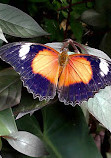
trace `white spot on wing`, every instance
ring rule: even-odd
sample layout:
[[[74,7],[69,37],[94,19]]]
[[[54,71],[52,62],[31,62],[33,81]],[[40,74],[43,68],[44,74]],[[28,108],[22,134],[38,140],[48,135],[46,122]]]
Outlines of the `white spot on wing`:
[[[101,71],[100,70],[100,75],[103,77],[106,75]]]
[[[30,50],[30,45],[31,47],[32,43],[24,43],[26,44],[22,45],[20,50],[19,51],[19,58],[20,56],[21,60],[24,60],[25,59],[27,54],[28,54]]]
[[[100,59],[100,64],[99,65],[101,72],[100,70],[100,75],[103,77],[108,74],[109,70],[109,65],[106,60],[102,59]]]

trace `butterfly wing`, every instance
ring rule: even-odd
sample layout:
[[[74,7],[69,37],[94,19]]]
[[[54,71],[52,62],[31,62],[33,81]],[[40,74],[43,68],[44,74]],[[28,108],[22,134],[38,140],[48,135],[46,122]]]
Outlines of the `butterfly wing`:
[[[66,65],[63,70],[59,79],[58,88],[58,94],[60,101],[65,102],[63,103],[68,104],[75,105],[77,102],[78,104],[85,100],[88,100],[88,98],[93,97],[95,93],[99,91],[99,89],[103,88],[107,85],[111,85],[111,62],[107,61],[104,59],[93,56],[80,54],[76,54],[74,55],[69,55],[68,63]]]
[[[12,43],[4,46],[0,48],[0,55],[2,59],[12,65],[17,72],[21,75],[21,78],[25,87],[27,87],[28,91],[31,93],[33,93],[34,98],[39,97],[40,100],[45,99],[49,99],[54,98],[55,94],[56,94],[56,90],[58,79],[59,70],[58,57],[59,53],[55,50],[47,46],[39,44],[34,43],[18,42],[16,43]]]

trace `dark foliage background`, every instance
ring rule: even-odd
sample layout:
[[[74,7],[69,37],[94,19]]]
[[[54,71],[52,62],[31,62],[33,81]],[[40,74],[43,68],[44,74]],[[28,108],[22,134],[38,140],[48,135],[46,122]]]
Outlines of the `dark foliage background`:
[[[17,7],[26,13],[34,18],[42,28],[50,34],[50,36],[38,37],[36,38],[26,39],[14,37],[8,35],[6,36],[9,42],[20,41],[29,41],[41,43],[52,42],[60,41],[61,42],[69,38],[81,43],[86,44],[92,47],[100,49],[107,53],[111,57],[111,1],[109,0],[49,0],[1,0],[0,2],[6,4]],[[66,107],[58,102],[55,103],[57,107],[53,109],[52,107],[46,107],[39,111],[35,112],[33,116],[37,119],[39,123],[40,129],[43,132],[48,129],[44,129],[44,124],[47,124],[46,128],[50,128],[51,126],[57,118],[59,119],[58,124],[53,124],[55,125],[54,129],[50,130],[49,135],[41,136],[44,141],[50,135],[50,139],[54,144],[57,148],[58,152],[60,150],[61,155],[65,155],[64,158],[86,158],[91,157],[90,152],[97,152],[94,146],[94,150],[89,149],[89,153],[84,147],[84,143],[80,146],[78,146],[77,150],[84,149],[85,155],[71,155],[72,150],[76,149],[71,147],[77,144],[70,144],[70,148],[69,155],[64,154],[61,148],[59,148],[59,144],[61,147],[66,140],[65,145],[68,147],[66,144],[71,142],[70,133],[72,137],[72,135],[76,133],[83,132],[87,128],[84,122],[85,122],[83,115],[79,108],[80,107],[76,107],[74,111],[72,107]],[[104,158],[110,158],[111,156],[110,151],[111,153],[110,140],[110,135],[109,131],[100,126],[98,121],[90,114],[89,121],[89,132],[93,137],[98,148],[103,157]],[[21,130],[25,130],[35,134],[38,136],[38,131],[33,132],[33,130],[30,131],[29,126],[33,126],[32,124],[36,122],[30,122],[34,119],[29,119],[27,115],[21,119],[17,121],[18,128]],[[20,157],[29,157],[25,156],[19,154],[10,147],[7,142],[3,141],[3,147],[2,154],[9,158],[9,156],[12,158],[12,155]],[[65,135],[66,133],[65,130],[69,133],[69,140],[64,139],[61,137],[59,138],[61,142],[60,144],[54,140],[57,136],[52,136],[53,130],[57,130],[60,125],[62,128],[62,124],[67,124],[67,128],[63,127],[60,132]],[[76,132],[70,122],[75,118],[75,122],[78,124]],[[23,91],[25,95],[24,94],[25,102],[21,104],[26,104],[26,103],[27,93],[26,89],[24,87]],[[8,65],[1,61],[2,68],[8,67]],[[19,112],[19,108],[13,110],[15,115]],[[49,153],[51,154],[50,158],[54,158],[54,151]],[[46,143],[47,148],[51,151],[51,147]],[[75,112],[71,116],[68,113],[70,111]],[[30,120],[28,126],[26,120]],[[80,124],[77,122],[82,120],[84,120]],[[48,117],[44,118],[46,114],[43,114],[47,112],[47,116]],[[80,143],[79,135],[77,135],[78,140]],[[78,115],[73,118],[70,117],[74,115]],[[28,103],[32,104],[31,100],[27,102]],[[53,115],[48,115],[49,111]],[[88,134],[88,128],[85,132]],[[55,155],[55,157],[63,157]],[[77,120],[78,116],[81,119]],[[89,141],[88,139],[89,147],[90,145]],[[66,111],[68,112],[66,116]],[[90,135],[84,137],[86,138]],[[62,113],[62,116],[59,114]],[[29,100],[31,96],[29,96]],[[52,122],[49,120],[53,120]],[[23,124],[20,122],[24,122]],[[66,135],[65,138],[68,136]]]

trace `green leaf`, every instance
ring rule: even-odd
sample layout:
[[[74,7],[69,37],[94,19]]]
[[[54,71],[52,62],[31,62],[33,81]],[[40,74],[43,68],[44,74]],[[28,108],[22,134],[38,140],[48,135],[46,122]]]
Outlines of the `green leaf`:
[[[32,116],[26,115],[25,116],[17,120],[16,121],[17,126],[19,130],[23,131],[23,130],[31,133],[41,138],[42,137],[42,133],[38,122],[32,114]]]
[[[12,133],[13,132],[17,132],[17,128],[15,122],[13,114],[11,109],[7,109],[3,111],[0,111],[0,136],[8,135]]]
[[[105,52],[107,52],[107,53],[111,58],[111,41],[110,43],[111,39],[111,31],[109,31],[109,32],[105,34],[100,44],[99,48]]]
[[[28,1],[37,3],[38,1],[38,3],[42,2],[46,2],[48,0],[30,0]]]
[[[8,42],[5,37],[3,33],[1,27],[0,30],[0,39],[6,42],[7,44]]]
[[[2,142],[0,137],[0,152],[2,148]]]
[[[10,6],[6,4],[1,4],[0,2],[0,25],[4,33],[14,36],[19,37],[26,38],[30,38],[44,35],[48,35],[48,33],[43,30],[37,23],[35,20],[28,15],[22,11],[14,7]]]
[[[47,146],[47,149],[50,155],[50,158],[96,158],[102,158],[97,149],[93,141],[93,140],[89,134],[88,128],[85,121],[83,114],[80,108],[76,106],[75,108],[74,108],[70,106],[67,107],[63,105],[63,107],[60,103],[60,105],[56,106],[58,105],[48,107],[44,107],[42,110],[43,116],[43,139]]]
[[[3,3],[9,3],[9,0],[1,0],[0,2]]]
[[[46,145],[48,153],[49,151],[50,156],[46,157],[49,158],[76,158],[89,158],[89,156],[91,152],[92,154],[90,158],[101,158],[101,157],[90,135],[83,115],[80,108],[78,107],[72,108],[74,107],[69,106],[67,107],[63,105],[63,107],[60,103],[60,105],[47,106],[43,108],[42,107],[43,119],[43,133],[42,133],[38,123],[34,116],[31,116],[27,115],[23,117],[18,120],[16,120],[17,126],[19,130],[24,130],[34,134],[40,138]],[[40,115],[37,115],[37,118],[41,118]]]
[[[80,5],[76,5],[72,8],[72,12],[71,13],[75,19],[79,19],[82,13],[87,9],[85,5],[83,4],[78,4]]]
[[[11,107],[18,104],[20,102],[21,94],[21,86],[22,86],[21,82],[19,78],[19,75],[11,68],[12,69],[8,68],[6,69],[5,69],[1,71],[0,72],[0,110],[7,109],[5,108]]]
[[[14,107],[13,110],[14,113],[17,117],[17,119],[29,113],[33,113],[34,111],[38,110],[48,104],[50,102],[43,100],[44,101],[39,101],[39,99],[33,99],[32,95],[28,93],[23,93],[21,99],[20,104],[19,105]]]
[[[13,148],[14,148],[20,152],[24,154],[29,155],[35,157],[39,156],[42,155],[40,156],[47,154],[47,153],[44,146],[43,141],[42,143],[40,139],[36,137],[37,136],[42,137],[42,133],[41,131],[38,123],[34,116],[25,115],[27,116],[20,118],[22,119],[16,120],[19,131],[20,130],[28,131],[28,132],[22,132],[24,131],[17,132],[13,132],[10,136],[16,139],[7,139],[7,140]],[[18,158],[19,158],[25,157],[24,158],[27,156],[18,155]],[[30,132],[32,133],[27,133]],[[33,135],[37,135],[35,136]]]
[[[102,17],[105,17],[105,20],[110,28],[111,28],[111,5],[109,5],[111,1],[109,0],[96,0],[95,3],[95,8],[100,14],[101,12]]]
[[[82,37],[83,33],[83,30],[82,23],[81,23],[73,18],[73,15],[70,21],[71,30],[73,31],[73,34],[76,39],[76,41],[81,42]]]
[[[107,158],[111,158],[111,153],[107,153],[106,156],[107,154]]]
[[[111,10],[111,5],[108,4],[110,4],[110,0],[95,0],[95,4],[96,10],[97,10],[101,13],[106,13],[106,12]]]
[[[34,157],[38,157],[42,156],[47,155],[47,153],[44,146],[43,142],[36,136],[28,132],[22,131],[18,131],[20,132],[15,132],[9,135],[9,136],[13,138],[11,139],[12,138],[8,139],[7,137],[7,140],[12,147],[18,151],[26,155]]]
[[[110,93],[111,95],[111,86],[106,86],[108,87],[104,87],[106,88],[104,89],[99,90],[99,92],[95,94],[95,96],[94,97],[89,99],[88,102],[86,102],[82,103],[82,106],[86,106],[86,107],[93,116],[101,123],[111,132],[111,116],[110,118],[111,112],[111,105],[110,103],[111,97]]]
[[[111,60],[109,57],[106,53],[104,53],[104,52],[98,49],[95,49],[95,48],[91,48],[92,47],[86,46],[86,45],[81,45],[85,49],[84,51],[82,48],[81,50],[83,54],[86,54],[86,53],[92,55],[106,59],[106,60]],[[85,51],[85,50],[87,50]]]
[[[62,43],[64,42],[54,42],[50,43],[46,43],[45,45],[46,45],[53,48],[59,52],[61,52],[61,48],[62,49],[64,44]]]
[[[51,34],[50,39],[52,42],[54,40],[59,41],[63,40],[64,36],[63,34],[63,30],[60,30],[59,25],[59,24],[56,20],[52,20],[51,18],[51,20],[47,19],[45,19],[45,26],[47,31]]]
[[[92,9],[91,9],[84,11],[81,16],[81,20],[87,24],[92,26],[95,27],[103,28],[107,25],[105,16],[99,13]]]
[[[86,120],[87,124],[89,123],[89,113],[88,109],[84,106],[81,106],[82,111]]]

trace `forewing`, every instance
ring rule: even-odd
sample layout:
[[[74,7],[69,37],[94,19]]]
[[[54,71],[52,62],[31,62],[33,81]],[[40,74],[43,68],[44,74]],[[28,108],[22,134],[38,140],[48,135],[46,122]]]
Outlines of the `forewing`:
[[[65,102],[63,103],[68,104],[75,105],[76,103],[80,104],[82,101],[87,100],[91,97],[93,97],[95,93],[96,93],[100,90],[99,89],[105,88],[106,85],[111,85],[111,62],[108,61],[104,59],[93,56],[88,55],[84,54],[77,54],[73,55],[70,55],[68,61],[68,62],[64,68],[59,79],[58,88],[58,93],[60,101]]]
[[[39,44],[34,43],[20,42],[16,42],[18,43],[14,43],[8,44],[0,48],[0,55],[2,59],[12,65],[17,72],[21,75],[21,78],[25,87],[27,87],[28,91],[31,93],[33,93],[34,98],[39,97],[40,100],[47,99],[47,100],[50,99],[54,98],[56,91],[57,84],[58,80],[59,69],[58,58],[59,53],[55,50],[47,46]]]

